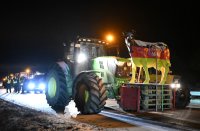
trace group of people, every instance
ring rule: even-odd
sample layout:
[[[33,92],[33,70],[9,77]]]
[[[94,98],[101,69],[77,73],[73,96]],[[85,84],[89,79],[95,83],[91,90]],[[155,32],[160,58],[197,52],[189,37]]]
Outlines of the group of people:
[[[6,92],[9,93],[10,92],[11,94],[11,88],[13,87],[14,88],[14,92],[19,93],[20,93],[22,80],[21,79],[19,74],[15,75],[14,77],[10,76],[7,76],[6,80],[4,81],[4,85],[6,89]]]

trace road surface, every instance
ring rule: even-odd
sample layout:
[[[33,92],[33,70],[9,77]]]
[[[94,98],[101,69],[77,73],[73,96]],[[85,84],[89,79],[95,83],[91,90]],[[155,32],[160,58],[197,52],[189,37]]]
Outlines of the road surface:
[[[91,124],[106,128],[109,130],[114,130],[112,129],[119,130],[155,130],[161,131],[168,130],[196,130],[200,129],[200,116],[200,101],[198,100],[192,100],[190,105],[188,109],[184,110],[170,111],[161,112],[139,113],[127,113],[122,111],[116,103],[116,101],[112,100],[108,100],[106,106],[110,108],[106,109],[99,114],[95,115],[78,115],[78,117],[74,119],[80,122]],[[37,94],[31,93],[27,94],[7,93],[6,94],[5,89],[0,89],[0,98],[13,103],[33,109],[39,111],[45,112],[50,114],[54,114],[60,115],[55,112],[47,103],[45,96],[45,94]],[[110,109],[111,108],[115,109],[114,111]],[[198,108],[194,110],[193,108]]]

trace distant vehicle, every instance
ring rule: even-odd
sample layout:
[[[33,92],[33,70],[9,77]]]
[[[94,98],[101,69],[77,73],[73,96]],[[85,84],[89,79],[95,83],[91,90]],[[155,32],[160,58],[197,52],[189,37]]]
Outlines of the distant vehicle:
[[[34,91],[36,93],[43,93],[45,89],[46,86],[45,81],[44,74],[40,75],[36,75],[32,78],[25,78],[25,79],[22,86],[22,93],[26,93],[24,92],[31,93],[29,92]]]

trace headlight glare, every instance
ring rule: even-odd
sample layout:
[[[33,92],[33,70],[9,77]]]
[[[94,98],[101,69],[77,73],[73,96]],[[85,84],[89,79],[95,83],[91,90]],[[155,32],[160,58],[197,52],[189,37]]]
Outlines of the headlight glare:
[[[169,86],[171,86],[171,88],[175,88],[175,84],[173,83]]]
[[[87,58],[86,54],[82,53],[80,53],[77,58],[77,62],[80,63],[84,62],[84,60],[85,62]]]
[[[40,83],[39,86],[40,89],[45,89],[45,84],[44,83]]]
[[[180,84],[176,84],[176,88],[180,88],[182,86]]]
[[[177,88],[177,89],[181,87],[181,84],[179,83],[177,84],[173,83],[169,86],[171,86],[171,88]]]
[[[28,88],[30,89],[34,89],[35,88],[35,84],[31,82],[28,84]]]

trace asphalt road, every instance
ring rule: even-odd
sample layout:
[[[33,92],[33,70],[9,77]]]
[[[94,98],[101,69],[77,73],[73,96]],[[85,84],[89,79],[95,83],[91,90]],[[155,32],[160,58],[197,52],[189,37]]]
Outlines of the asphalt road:
[[[115,109],[115,111],[110,110],[106,109],[99,114],[97,115],[87,115],[87,117],[84,115],[80,115],[79,114],[77,118],[74,118],[78,121],[85,123],[92,124],[110,129],[114,129],[121,130],[123,129],[130,130],[134,129],[135,130],[183,130],[181,129],[188,130],[196,130],[200,129],[199,124],[200,126],[200,100],[194,100],[190,101],[192,102],[186,110],[181,110],[160,112],[140,113],[127,113],[122,111],[116,103],[116,101],[112,100],[108,100],[106,105],[107,107]],[[13,103],[33,109],[51,114],[57,114],[47,103],[45,96],[45,94],[38,94],[30,93],[28,94],[6,93],[5,89],[0,89],[0,98]],[[179,126],[182,124],[184,126]],[[196,108],[195,110],[193,109]],[[164,119],[165,121],[162,120]]]

